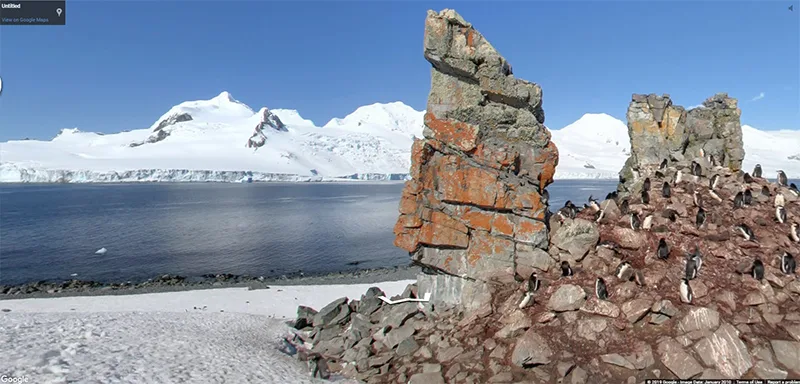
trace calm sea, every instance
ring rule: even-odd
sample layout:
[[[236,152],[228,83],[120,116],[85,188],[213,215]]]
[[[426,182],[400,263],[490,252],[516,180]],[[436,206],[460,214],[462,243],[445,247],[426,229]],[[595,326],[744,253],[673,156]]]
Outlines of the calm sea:
[[[78,278],[86,280],[111,281],[139,280],[166,273],[193,276],[209,273],[227,273],[257,276],[278,276],[302,270],[305,274],[319,274],[357,269],[408,265],[408,254],[394,247],[392,230],[398,215],[397,209],[402,183],[345,183],[237,184],[207,183],[151,184],[118,184],[0,185],[0,284],[17,284],[41,280]],[[552,207],[561,207],[567,198],[582,204],[590,194],[600,199],[616,187],[616,181],[559,181],[549,187]],[[99,248],[107,248],[106,254],[94,254]]]

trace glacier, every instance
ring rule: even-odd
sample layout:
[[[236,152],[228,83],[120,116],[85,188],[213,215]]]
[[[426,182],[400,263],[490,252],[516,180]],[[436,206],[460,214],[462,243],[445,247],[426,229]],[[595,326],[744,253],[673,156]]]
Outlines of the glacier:
[[[51,141],[31,140],[13,140],[0,143],[0,183],[106,183],[129,182],[310,182],[339,181],[402,181],[408,178],[411,145],[414,139],[422,137],[424,111],[417,111],[401,102],[377,103],[360,107],[343,118],[334,118],[322,126],[304,118],[296,110],[259,108],[258,112],[237,100],[227,91],[210,99],[184,102],[170,108],[148,128],[106,134],[80,131],[76,128],[63,129]],[[551,129],[552,139],[558,147],[560,156],[555,179],[615,179],[630,152],[630,143],[625,122],[603,113],[591,113],[560,129]],[[764,131],[743,124],[743,132],[746,155],[744,169],[751,169],[759,162],[767,175],[782,168],[790,178],[800,178],[800,132],[794,130]]]

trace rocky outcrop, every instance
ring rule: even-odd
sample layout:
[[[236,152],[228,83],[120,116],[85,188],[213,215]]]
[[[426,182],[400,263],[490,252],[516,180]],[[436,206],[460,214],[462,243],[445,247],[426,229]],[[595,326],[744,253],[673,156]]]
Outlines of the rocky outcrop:
[[[518,271],[520,255],[531,258],[534,252],[547,250],[548,238],[545,222],[546,200],[542,195],[551,182],[558,160],[558,152],[544,123],[541,86],[513,76],[510,65],[481,34],[452,9],[437,13],[429,10],[425,25],[424,56],[431,64],[431,86],[425,118],[424,139],[414,141],[412,149],[411,180],[406,183],[399,208],[400,216],[394,229],[395,245],[409,252],[413,260],[432,271],[466,278],[481,286],[471,290],[489,289],[485,284],[493,281],[510,282]],[[458,281],[449,286],[463,285]]]
[[[709,97],[702,105],[687,112],[683,107],[674,105],[668,94],[658,96],[654,94],[634,94],[627,112],[628,130],[631,142],[631,154],[620,172],[620,192],[633,192],[644,178],[643,174],[649,173],[666,159],[670,163],[699,159],[705,164],[715,164],[736,171],[740,170],[744,156],[741,125],[740,121],[741,111],[737,106],[737,100],[729,97],[725,92]]]
[[[270,129],[276,131],[288,132],[288,130],[284,123],[280,119],[277,115],[274,114],[266,108],[262,108],[260,112],[261,117],[260,121],[256,126],[253,133],[249,139],[246,145],[249,148],[259,148],[263,146],[267,139],[267,130]]]

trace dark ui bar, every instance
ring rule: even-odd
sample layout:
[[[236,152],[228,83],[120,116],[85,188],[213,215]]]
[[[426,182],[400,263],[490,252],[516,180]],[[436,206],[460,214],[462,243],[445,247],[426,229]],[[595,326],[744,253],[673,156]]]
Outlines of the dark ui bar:
[[[10,0],[0,0],[0,25],[65,25],[66,21],[66,1],[43,1],[21,0],[14,1]]]
[[[716,380],[708,379],[690,379],[686,380],[670,379],[653,379],[649,380],[645,380],[645,384],[800,384],[800,380],[794,379],[725,379]]]

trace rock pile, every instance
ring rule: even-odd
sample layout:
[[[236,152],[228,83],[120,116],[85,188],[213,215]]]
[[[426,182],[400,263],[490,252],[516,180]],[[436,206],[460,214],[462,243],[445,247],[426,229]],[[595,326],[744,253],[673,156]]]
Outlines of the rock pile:
[[[429,11],[425,23],[424,56],[432,64],[430,93],[425,118],[424,140],[415,140],[412,149],[411,181],[406,182],[399,209],[400,216],[395,227],[395,245],[410,252],[414,261],[430,269],[449,275],[429,278],[432,285],[445,286],[454,293],[444,298],[440,294],[435,300],[477,308],[488,301],[489,281],[513,282],[515,274],[529,274],[532,268],[546,253],[548,238],[545,222],[546,200],[545,187],[550,184],[558,161],[558,152],[544,123],[541,86],[513,77],[510,65],[476,29],[453,10]]]
[[[632,184],[635,179],[642,180],[636,175],[649,172],[666,159],[670,162],[678,162],[697,156],[712,160],[715,164],[737,171],[741,169],[744,153],[740,120],[741,112],[737,105],[737,100],[729,97],[724,92],[709,98],[699,107],[686,111],[683,107],[673,105],[669,95],[658,96],[654,94],[634,94],[627,112],[628,130],[631,141],[631,154],[620,173],[620,192],[627,192],[637,188]]]
[[[384,294],[374,287],[358,300],[341,298],[318,311],[300,306],[293,334],[285,340],[286,350],[309,362],[313,373],[324,378],[336,373],[370,383],[641,383],[648,379],[800,378],[800,280],[788,265],[789,255],[800,255],[800,239],[792,239],[791,223],[800,221],[800,200],[794,188],[739,171],[743,153],[736,101],[721,93],[707,100],[703,109],[685,112],[664,97],[634,95],[628,114],[633,155],[622,172],[621,193],[612,192],[603,202],[591,201],[582,208],[571,202],[550,215],[545,190],[557,161],[557,152],[542,124],[541,92],[538,86],[512,78],[510,67],[473,28],[451,10],[429,13],[426,23],[426,57],[434,66],[425,140],[414,142],[412,180],[404,188],[395,242],[437,275],[422,274],[398,299],[432,295],[430,302],[387,304],[380,298]]]

